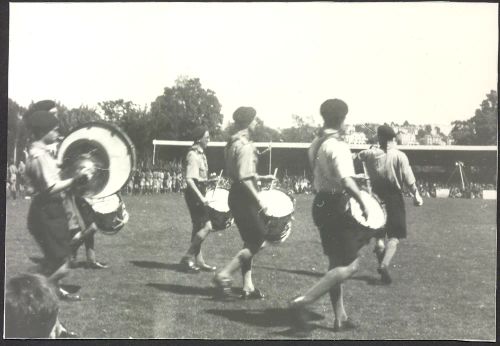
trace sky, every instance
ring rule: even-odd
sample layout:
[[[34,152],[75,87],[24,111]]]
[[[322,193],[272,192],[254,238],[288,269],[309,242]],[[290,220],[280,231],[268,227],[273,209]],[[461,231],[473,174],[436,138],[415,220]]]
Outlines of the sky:
[[[302,3],[10,3],[9,75],[9,97],[25,107],[32,101],[49,98],[58,100],[70,108],[86,105],[96,108],[98,102],[121,99],[147,106],[180,76],[199,78],[203,87],[216,91],[226,123],[238,106],[253,106],[266,125],[282,128],[292,125],[292,113],[319,123],[319,105],[328,98],[341,98],[350,106],[346,123],[387,122],[425,124],[448,124],[452,121],[471,118],[488,91],[497,89],[498,39],[498,3],[347,3]]]

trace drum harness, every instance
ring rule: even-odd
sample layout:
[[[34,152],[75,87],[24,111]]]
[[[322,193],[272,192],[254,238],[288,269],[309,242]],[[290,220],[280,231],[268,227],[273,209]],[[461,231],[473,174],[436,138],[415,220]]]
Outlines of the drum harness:
[[[327,134],[323,134],[320,138],[318,143],[314,149],[314,154],[312,159],[310,163],[313,174],[313,187],[314,185],[314,172],[316,164],[318,158],[318,154],[321,147],[328,139],[334,138],[338,138],[339,134],[336,130],[335,132]],[[325,202],[323,201],[321,205],[318,205],[318,207],[323,207]],[[318,193],[319,192],[314,189],[313,190],[314,194]]]

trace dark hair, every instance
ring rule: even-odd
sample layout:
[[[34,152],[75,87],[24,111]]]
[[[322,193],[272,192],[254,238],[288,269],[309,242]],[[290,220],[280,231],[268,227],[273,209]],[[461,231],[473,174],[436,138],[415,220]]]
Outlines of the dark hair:
[[[44,276],[33,274],[21,274],[11,279],[6,285],[5,296],[5,337],[10,338],[48,338],[56,322],[59,310],[58,301],[54,288]]]
[[[395,138],[396,138],[396,134],[393,129],[390,126],[384,125],[377,127],[377,136],[380,144],[386,146],[387,142]]]
[[[233,118],[235,125],[236,128],[241,130],[242,129],[247,128],[256,116],[256,110],[252,107],[248,107],[242,106],[235,110],[233,114]]]
[[[320,113],[324,120],[325,126],[331,128],[338,128],[344,121],[348,112],[348,108],[347,104],[343,101],[339,99],[329,99],[321,104],[320,109]]]

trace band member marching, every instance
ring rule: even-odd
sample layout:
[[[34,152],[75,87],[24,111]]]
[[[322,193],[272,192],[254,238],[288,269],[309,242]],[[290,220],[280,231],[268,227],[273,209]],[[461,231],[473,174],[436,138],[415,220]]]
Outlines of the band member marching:
[[[321,279],[302,295],[291,301],[290,310],[293,316],[293,327],[299,332],[309,333],[313,327],[309,324],[310,314],[307,308],[325,294],[329,293],[335,317],[334,324],[334,331],[339,331],[354,328],[354,323],[348,317],[343,305],[343,290],[342,283],[351,277],[357,272],[359,265],[358,251],[374,236],[367,232],[357,232],[356,225],[349,220],[346,212],[346,204],[348,196],[352,196],[359,204],[364,216],[368,219],[368,210],[361,196],[360,191],[353,178],[355,172],[350,150],[347,144],[341,140],[339,133],[342,127],[349,108],[346,103],[338,99],[328,99],[320,106],[320,113],[324,121],[324,126],[319,137],[314,140],[309,149],[308,154],[314,177],[314,187],[316,194],[313,204],[312,211],[313,220],[319,231],[323,250],[329,261],[329,270]]]
[[[49,145],[54,143],[59,139],[58,126],[58,119],[55,114],[56,108],[55,102],[47,100],[36,103],[24,116],[24,120],[34,139],[29,150],[29,155],[26,166],[26,175],[33,190],[34,197],[31,203],[28,215],[28,229],[39,245],[45,257],[47,266],[46,270],[52,281],[56,283],[69,272],[69,261],[72,250],[71,242],[74,234],[82,231],[91,232],[95,226],[88,214],[81,214],[76,205],[75,196],[72,192],[73,188],[87,182],[92,173],[88,170],[81,170],[75,177],[63,180],[60,177],[60,170],[55,159],[50,152]],[[80,300],[79,296],[70,294],[58,286],[58,292],[63,299],[70,300]]]
[[[212,272],[216,270],[216,267],[208,265],[204,260],[201,248],[202,243],[205,239],[212,229],[212,226],[207,208],[209,200],[205,197],[208,180],[208,166],[206,157],[204,151],[209,143],[209,130],[205,127],[199,127],[194,130],[193,135],[194,143],[188,152],[186,159],[186,176],[187,187],[184,195],[191,217],[193,227],[190,246],[183,258],[181,260],[181,264],[186,272],[196,273],[200,270]]]
[[[421,206],[423,202],[415,183],[416,181],[409,163],[407,156],[402,152],[396,149],[396,134],[391,127],[385,125],[378,127],[377,132],[380,148],[373,148],[361,151],[357,156],[364,163],[372,185],[373,192],[377,194],[384,203],[387,211],[387,222],[384,233],[377,240],[374,251],[377,257],[379,266],[378,271],[380,273],[382,282],[389,285],[392,281],[389,272],[389,266],[393,257],[396,252],[399,239],[406,238],[406,216],[405,205],[402,191],[403,185],[407,185],[414,197],[414,205]],[[387,246],[384,244],[387,236]]]
[[[261,213],[265,214],[267,209],[263,202],[258,198],[257,185],[257,180],[273,180],[273,175],[259,176],[256,171],[258,153],[252,142],[250,137],[256,126],[256,111],[251,107],[240,107],[233,113],[234,124],[237,131],[231,138],[226,147],[225,153],[226,163],[226,169],[232,181],[228,199],[228,203],[243,242],[243,247],[229,263],[219,272],[214,276],[214,282],[221,294],[225,295],[229,294],[233,273],[241,268],[243,279],[243,292],[242,299],[261,299],[265,296],[255,287],[252,280],[252,259],[261,248],[265,240],[266,230],[264,220]]]

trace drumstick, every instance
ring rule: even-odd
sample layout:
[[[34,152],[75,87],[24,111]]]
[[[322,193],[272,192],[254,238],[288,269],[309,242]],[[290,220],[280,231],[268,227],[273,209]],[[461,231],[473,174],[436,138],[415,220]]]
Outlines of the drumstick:
[[[215,192],[215,191],[218,187],[221,177],[221,176],[223,172],[223,170],[221,170],[217,180],[216,183],[216,185],[212,193],[212,199],[213,199]]]
[[[277,167],[274,172],[273,177],[274,177],[271,183],[269,190],[272,190],[273,188],[274,182],[275,182],[278,169]]]

